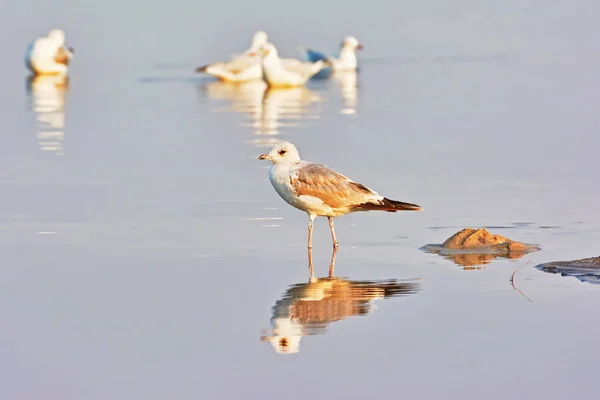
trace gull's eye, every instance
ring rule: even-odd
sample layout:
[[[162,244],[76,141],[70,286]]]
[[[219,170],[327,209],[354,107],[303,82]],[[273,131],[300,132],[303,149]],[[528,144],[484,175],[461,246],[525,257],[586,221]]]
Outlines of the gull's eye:
[[[282,149],[278,151],[278,154],[282,156],[288,151],[284,149]]]

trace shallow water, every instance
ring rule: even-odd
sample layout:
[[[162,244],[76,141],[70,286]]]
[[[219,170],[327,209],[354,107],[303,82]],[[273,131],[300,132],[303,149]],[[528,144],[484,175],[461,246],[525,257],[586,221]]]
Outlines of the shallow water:
[[[1,18],[12,39],[1,44],[6,63],[1,64],[4,91],[0,104],[4,125],[0,155],[0,350],[1,394],[8,399],[307,398],[405,395],[416,398],[595,398],[594,380],[600,368],[598,306],[600,286],[534,268],[542,262],[597,256],[600,230],[597,97],[600,90],[598,27],[584,3],[490,2],[429,2],[392,11],[387,2],[360,9],[345,9],[346,18],[339,19],[339,4],[309,3],[292,15],[284,4],[266,0],[238,5],[238,14],[210,12],[198,2],[125,4],[108,1],[91,6],[74,1],[11,3]],[[332,246],[326,221],[316,220],[313,258],[316,280],[309,284],[306,248],[307,216],[283,203],[267,180],[267,164],[255,158],[281,139],[294,142],[305,159],[326,164],[389,197],[422,205],[421,213],[357,213],[335,221],[340,248],[335,260],[334,278],[328,279]],[[355,34],[364,44],[359,75],[309,82],[304,89],[268,91],[260,84],[234,88],[193,73],[195,67],[243,50],[258,28],[266,29],[284,57],[296,55],[297,43],[333,52],[344,34]],[[515,240],[541,245],[542,250],[516,259],[495,259],[479,268],[465,268],[443,257],[417,250],[426,243],[439,243],[464,227],[484,227]],[[20,59],[29,40],[51,28],[60,23],[75,51],[68,89],[57,88],[47,79],[28,85]],[[285,335],[288,354],[279,354],[264,338]],[[383,298],[384,286],[392,281],[409,292]]]

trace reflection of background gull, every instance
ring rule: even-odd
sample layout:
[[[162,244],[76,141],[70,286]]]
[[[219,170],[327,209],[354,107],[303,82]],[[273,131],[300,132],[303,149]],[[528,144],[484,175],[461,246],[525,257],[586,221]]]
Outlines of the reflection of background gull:
[[[343,102],[343,108],[341,109],[341,113],[351,115],[355,114],[357,110],[357,99],[358,95],[357,84],[357,71],[347,71],[345,72],[335,72],[332,77],[339,83]]]
[[[247,127],[252,127],[257,138],[250,141],[257,147],[271,146],[280,140],[274,137],[283,129],[300,125],[300,121],[308,119],[318,119],[320,110],[319,104],[324,101],[322,97],[304,87],[285,89],[269,89],[264,81],[256,81],[240,84],[233,84],[222,82],[211,82],[202,86],[207,97],[218,100],[227,100],[231,102],[230,107],[224,109],[220,108],[212,108],[211,111],[216,112],[227,111],[245,114],[250,118],[250,123],[244,122],[238,126]]]
[[[65,95],[68,88],[68,78],[50,75],[42,75],[34,77],[27,77],[27,86],[31,109],[35,112],[37,126],[36,131],[37,139],[42,151],[46,151],[53,152],[58,155],[64,155],[65,101]]]
[[[412,294],[419,290],[418,284],[414,282],[399,282],[395,280],[367,281],[353,281],[341,278],[333,277],[333,268],[330,266],[330,276],[322,278],[311,278],[309,282],[296,284],[290,287],[279,301],[273,306],[271,322],[273,334],[261,336],[261,340],[269,342],[278,353],[287,354],[298,353],[301,339],[304,336],[324,334],[329,324],[353,316],[367,315],[373,310],[372,301],[374,300]],[[335,250],[332,257],[332,267],[335,259]]]
[[[256,81],[239,84],[233,84],[217,81],[212,81],[201,86],[206,97],[216,100],[225,100],[231,102],[231,106],[227,108],[211,108],[211,112],[220,112],[224,111],[228,112],[249,113],[253,113],[260,109],[267,86],[264,81]]]

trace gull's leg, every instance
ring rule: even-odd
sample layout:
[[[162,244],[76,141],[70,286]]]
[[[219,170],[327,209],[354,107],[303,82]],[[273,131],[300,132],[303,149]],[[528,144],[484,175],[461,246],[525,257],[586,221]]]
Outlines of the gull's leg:
[[[311,249],[312,249],[312,237],[313,225],[313,221],[315,218],[315,216],[311,215],[309,215],[308,237],[308,248]]]
[[[308,257],[309,267],[310,279],[311,283],[314,280],[314,276],[312,258],[312,239],[313,221],[315,217],[315,216],[309,214],[308,238]]]
[[[308,281],[313,282],[315,278],[314,277],[313,267],[312,258],[312,248],[309,247],[308,250],[308,259],[310,279],[310,280]]]
[[[337,249],[338,245],[335,234],[334,223],[332,217],[328,217],[328,220],[330,228],[333,244],[334,249]]]
[[[333,250],[331,261],[329,269],[329,276],[330,278],[334,276],[334,267],[337,250],[337,247],[334,247]]]

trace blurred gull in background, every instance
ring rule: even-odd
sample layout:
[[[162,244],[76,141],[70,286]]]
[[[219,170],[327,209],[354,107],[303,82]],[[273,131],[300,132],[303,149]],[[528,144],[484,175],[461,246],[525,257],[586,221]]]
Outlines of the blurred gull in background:
[[[25,57],[25,66],[35,75],[40,75],[45,74],[66,76],[68,72],[68,66],[73,56],[74,51],[73,48],[65,48],[65,35],[63,31],[59,29],[52,29],[48,35],[37,39],[28,46]]]
[[[263,77],[270,87],[288,88],[293,87],[298,87],[304,85],[309,79],[320,71],[330,63],[324,60],[320,60],[316,62],[304,62],[299,60],[283,63],[279,57],[276,47],[270,43],[265,43],[258,52],[262,60]]]
[[[300,50],[305,54],[307,60],[311,62],[316,62],[322,60],[329,60],[332,65],[320,72],[316,78],[325,78],[330,76],[332,72],[338,72],[357,71],[358,65],[356,51],[364,48],[354,36],[348,36],[341,42],[341,49],[339,53],[332,57],[328,57],[324,53],[300,46]]]

